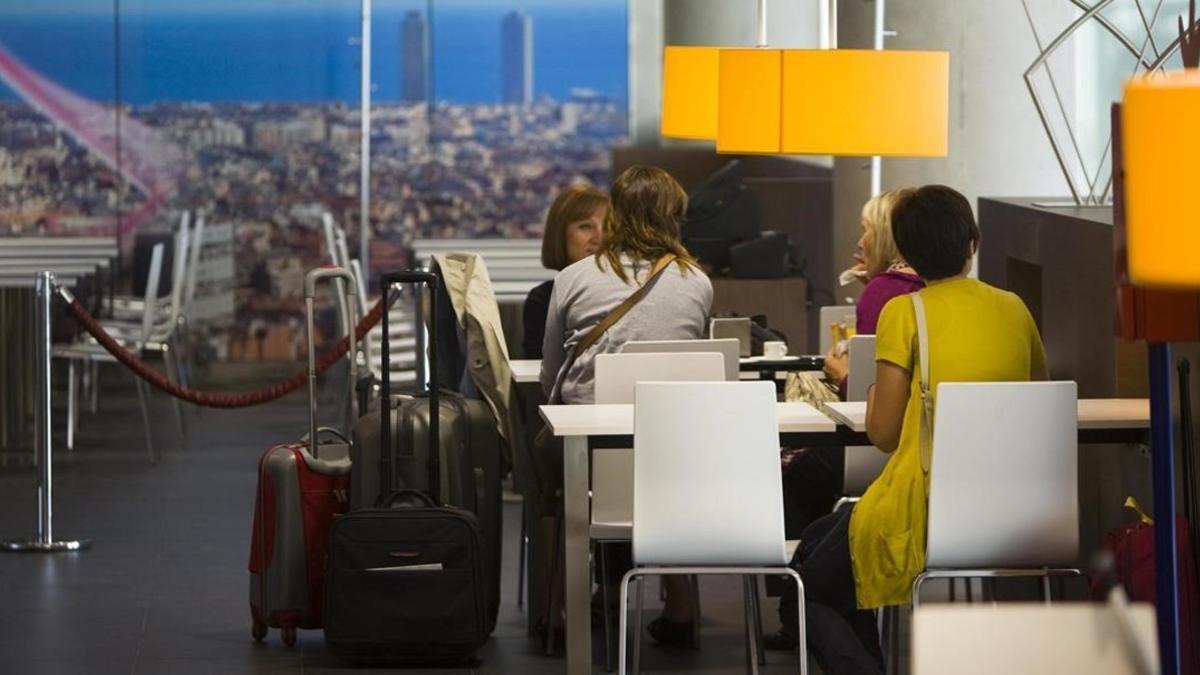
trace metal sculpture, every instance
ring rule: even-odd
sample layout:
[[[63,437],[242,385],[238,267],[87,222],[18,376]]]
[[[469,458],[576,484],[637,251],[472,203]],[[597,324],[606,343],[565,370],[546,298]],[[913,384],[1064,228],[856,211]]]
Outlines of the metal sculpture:
[[[1049,61],[1050,57],[1090,21],[1095,21],[1137,60],[1132,74],[1162,70],[1169,59],[1179,52],[1186,67],[1195,67],[1200,60],[1200,23],[1195,16],[1195,0],[1191,0],[1186,28],[1183,17],[1179,17],[1179,37],[1161,49],[1153,35],[1161,12],[1163,0],[1157,0],[1152,13],[1148,16],[1142,0],[1133,0],[1145,33],[1139,46],[1101,12],[1116,0],[1099,0],[1090,5],[1084,0],[1068,0],[1076,7],[1083,10],[1082,14],[1045,45],[1040,36],[1029,8],[1028,0],[1021,1],[1039,53],[1024,73],[1023,78],[1073,199],[1065,204],[1047,203],[1041,205],[1097,206],[1109,204],[1112,182],[1109,148],[1112,142],[1111,131],[1098,164],[1093,171],[1089,170]],[[1050,122],[1046,103],[1034,84],[1033,78],[1040,68],[1045,68],[1054,100],[1065,124],[1067,139],[1066,145]],[[1073,158],[1084,178],[1080,182],[1068,163],[1068,151],[1073,152]]]

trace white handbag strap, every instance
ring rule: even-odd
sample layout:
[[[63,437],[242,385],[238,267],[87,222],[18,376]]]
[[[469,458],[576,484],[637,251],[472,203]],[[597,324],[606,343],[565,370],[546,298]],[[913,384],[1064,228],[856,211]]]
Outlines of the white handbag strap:
[[[910,293],[915,314],[917,333],[918,351],[917,358],[919,366],[918,377],[922,408],[919,437],[921,466],[926,473],[931,467],[934,403],[930,391],[930,371],[928,330],[925,306],[919,292]]]

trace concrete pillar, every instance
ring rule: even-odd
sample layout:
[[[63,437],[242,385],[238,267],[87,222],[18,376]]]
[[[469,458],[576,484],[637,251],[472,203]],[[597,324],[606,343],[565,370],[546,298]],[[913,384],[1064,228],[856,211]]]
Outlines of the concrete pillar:
[[[882,177],[883,189],[932,183],[944,183],[964,193],[974,205],[978,196],[1063,196],[1069,192],[1021,75],[1039,52],[1020,2],[946,2],[942,0],[894,0],[886,5],[885,27],[899,34],[884,41],[887,49],[937,49],[951,52],[949,155],[941,159],[884,159]],[[861,206],[869,197],[869,161],[859,158],[837,158],[834,163],[834,256],[848,264],[860,231],[859,224]],[[869,0],[842,0],[839,4],[839,48],[868,48],[872,47],[875,4]],[[1030,1],[1029,6],[1044,44],[1077,15],[1070,3]],[[1056,77],[1070,112],[1073,100],[1074,52],[1068,47],[1054,62]]]

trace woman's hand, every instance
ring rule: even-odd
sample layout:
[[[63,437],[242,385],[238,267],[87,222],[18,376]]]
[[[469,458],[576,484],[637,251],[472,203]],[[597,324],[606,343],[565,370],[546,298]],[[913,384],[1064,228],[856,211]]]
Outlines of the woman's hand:
[[[827,381],[834,384],[839,384],[848,374],[848,353],[844,350],[839,350],[837,345],[833,345],[825,355],[823,368]]]

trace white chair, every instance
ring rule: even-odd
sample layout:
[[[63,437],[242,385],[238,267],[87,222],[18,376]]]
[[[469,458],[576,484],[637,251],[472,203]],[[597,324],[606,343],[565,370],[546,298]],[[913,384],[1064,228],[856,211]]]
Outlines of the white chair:
[[[823,355],[828,352],[832,344],[832,338],[830,330],[830,325],[838,323],[844,323],[852,327],[856,325],[856,305],[834,305],[821,307],[819,311],[819,327],[818,331],[819,353]]]
[[[857,501],[882,470],[889,456],[873,446],[846,446],[844,453],[844,473],[842,497],[834,508],[835,511],[845,504]],[[847,401],[866,401],[867,391],[874,382],[876,370],[875,357],[875,335],[855,335],[848,342],[848,352]]]
[[[717,352],[722,355],[725,371],[724,379],[728,381],[739,381],[740,359],[739,355],[740,343],[736,338],[718,339],[641,341],[629,342],[622,346],[622,353],[674,353]]]
[[[594,401],[599,404],[634,404],[636,384],[643,381],[698,382],[719,382],[725,378],[725,361],[721,354],[714,352],[695,352],[691,353],[639,353],[599,354],[595,360]],[[605,543],[630,541],[632,534],[633,502],[633,451],[629,449],[598,449],[592,452],[592,500],[590,538],[598,544],[602,583],[607,583],[607,560]],[[611,657],[611,637],[608,633],[608,605],[605,601],[606,663]],[[602,591],[605,600],[609,594],[606,586]]]
[[[78,395],[76,375],[76,361],[87,364],[116,363],[116,359],[96,341],[81,341],[71,344],[53,346],[52,353],[54,358],[68,360],[68,402],[67,447],[72,450],[78,423]],[[164,245],[158,244],[153,247],[143,302],[143,317],[140,341],[129,346],[138,353],[151,335],[156,314]],[[145,381],[135,375],[140,407],[142,412],[147,449],[151,462],[156,462],[160,457],[154,448],[150,425]]]
[[[1078,569],[1064,566],[1077,559],[1079,540],[1077,467],[1077,387],[1075,382],[994,382],[990,383],[943,383],[937,386],[929,495],[926,570],[913,581],[913,608],[919,607],[921,587],[928,579],[949,578],[1041,577],[1045,601],[1050,602],[1049,577],[1080,574]]]
[[[779,435],[774,384],[767,382],[673,383],[644,382],[637,384],[634,421],[634,506],[632,538],[634,567],[622,579],[619,666],[622,675],[626,667],[628,586],[633,579],[639,579],[635,624],[635,670],[639,656],[644,575],[683,574],[788,575],[797,583],[800,673],[807,674],[803,582],[789,566],[784,534]],[[758,650],[750,583],[746,583],[747,667],[754,668]],[[715,495],[736,495],[737,499],[716,499]]]
[[[752,331],[751,324],[751,319],[743,317],[732,317],[730,318],[715,318],[710,321],[709,334],[712,339],[724,339],[728,338],[737,339],[739,343],[739,356],[751,357],[752,346],[751,335]]]

